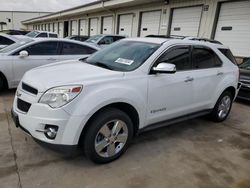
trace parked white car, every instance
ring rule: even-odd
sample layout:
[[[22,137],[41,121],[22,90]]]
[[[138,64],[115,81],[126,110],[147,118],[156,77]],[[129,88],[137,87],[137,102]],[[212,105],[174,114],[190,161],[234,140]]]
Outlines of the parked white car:
[[[0,33],[0,50],[6,47],[19,41],[19,39],[14,36],[5,34],[4,33]]]
[[[64,60],[77,59],[86,57],[100,49],[87,43],[80,42],[67,39],[54,39],[50,38],[44,39],[36,39],[24,38],[24,39],[1,50],[0,51],[0,91],[5,87],[12,88],[16,88],[21,79],[26,71],[39,66]]]
[[[239,71],[238,67],[219,50],[228,48],[220,44],[191,40],[148,38],[136,38],[134,39],[125,39],[111,45],[99,51],[82,61],[71,61],[40,67],[27,72],[20,83],[18,87],[14,101],[12,114],[17,126],[21,128],[39,142],[66,150],[75,147],[80,144],[83,148],[88,158],[98,163],[105,163],[116,159],[123,154],[134,136],[143,131],[203,115],[210,114],[213,120],[220,122],[226,119],[230,111],[234,99],[240,86],[238,85]]]
[[[26,34],[25,36],[33,38],[58,38],[58,34],[53,32],[45,31],[39,31],[33,30],[35,31],[32,31]]]

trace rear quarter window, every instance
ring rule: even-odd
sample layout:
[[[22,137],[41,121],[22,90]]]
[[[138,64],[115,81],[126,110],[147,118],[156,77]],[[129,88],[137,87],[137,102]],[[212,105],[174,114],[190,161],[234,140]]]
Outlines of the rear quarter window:
[[[232,53],[229,49],[219,49],[219,51],[229,59],[232,63],[237,64],[237,63]]]

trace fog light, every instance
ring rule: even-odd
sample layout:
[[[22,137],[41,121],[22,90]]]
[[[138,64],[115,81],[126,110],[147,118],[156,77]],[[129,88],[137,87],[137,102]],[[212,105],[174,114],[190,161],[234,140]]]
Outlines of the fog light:
[[[44,131],[45,136],[49,139],[55,139],[57,134],[58,128],[58,126],[52,125],[46,125],[45,128],[45,133]]]

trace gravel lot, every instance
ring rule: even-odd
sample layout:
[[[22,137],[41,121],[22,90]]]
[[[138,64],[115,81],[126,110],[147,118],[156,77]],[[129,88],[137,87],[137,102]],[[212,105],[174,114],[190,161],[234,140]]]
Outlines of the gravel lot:
[[[13,187],[32,188],[36,187],[57,188],[67,187],[72,188],[76,187],[87,188],[102,188],[106,187],[115,188],[146,188],[150,187],[189,188],[250,188],[250,105],[243,102],[234,103],[230,116],[225,122],[219,124],[211,122],[204,118],[195,119],[150,132],[144,133],[135,139],[125,155],[118,160],[112,163],[104,165],[96,165],[85,159],[81,152],[70,158],[65,157],[39,145],[31,138],[15,127],[10,115],[10,112],[15,91],[11,90],[0,94],[0,187],[6,188]]]

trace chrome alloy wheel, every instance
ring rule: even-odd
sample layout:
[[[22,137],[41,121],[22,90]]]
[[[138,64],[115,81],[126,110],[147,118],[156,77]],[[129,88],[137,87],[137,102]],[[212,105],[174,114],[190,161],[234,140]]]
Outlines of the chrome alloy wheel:
[[[231,105],[231,98],[227,95],[223,97],[220,102],[218,108],[218,115],[220,119],[222,119],[226,117],[229,112]]]
[[[103,125],[99,131],[98,132],[95,139],[95,150],[97,154],[103,157],[112,157],[121,151],[122,149],[125,145],[127,141],[128,137],[128,129],[126,123],[120,120],[112,120]]]

